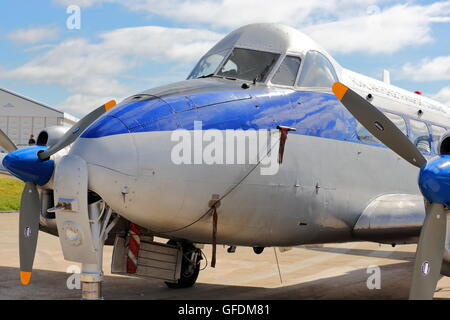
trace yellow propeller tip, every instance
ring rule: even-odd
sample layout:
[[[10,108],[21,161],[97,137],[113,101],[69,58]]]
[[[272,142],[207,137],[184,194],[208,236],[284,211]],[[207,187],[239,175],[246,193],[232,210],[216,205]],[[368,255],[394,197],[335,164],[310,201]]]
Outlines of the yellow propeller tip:
[[[339,82],[335,82],[337,83],[334,83],[332,88],[333,92],[335,95],[339,100],[343,100],[342,99],[348,90],[348,87]]]
[[[108,102],[105,105],[105,110],[108,111],[114,107],[116,105],[116,101],[114,100],[112,100]]]
[[[31,272],[25,272],[21,271],[20,274],[21,283],[24,285],[28,285],[30,281],[31,277]]]

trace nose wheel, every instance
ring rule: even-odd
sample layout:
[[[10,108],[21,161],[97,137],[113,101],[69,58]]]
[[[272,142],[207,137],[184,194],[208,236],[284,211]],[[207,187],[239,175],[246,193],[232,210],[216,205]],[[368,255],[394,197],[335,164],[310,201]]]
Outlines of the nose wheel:
[[[200,262],[202,259],[202,255],[201,250],[197,248],[192,244],[182,242],[182,247],[183,257],[181,265],[181,270],[180,277],[177,282],[164,282],[168,287],[176,289],[179,288],[187,288],[193,286],[197,280],[200,270]],[[170,240],[167,244],[174,245],[180,244],[173,240]]]

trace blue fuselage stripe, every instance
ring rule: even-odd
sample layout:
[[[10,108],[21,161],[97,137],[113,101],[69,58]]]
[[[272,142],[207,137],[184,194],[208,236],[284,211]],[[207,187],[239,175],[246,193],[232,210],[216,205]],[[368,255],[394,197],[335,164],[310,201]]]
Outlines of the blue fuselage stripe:
[[[118,134],[161,131],[172,131],[180,128],[190,130],[194,130],[194,121],[202,121],[203,129],[234,130],[266,130],[275,129],[278,125],[296,128],[297,131],[290,133],[358,143],[362,143],[356,135],[357,121],[341,104],[335,96],[327,93],[274,89],[252,90],[204,92],[186,95],[175,95],[161,99],[154,97],[148,100],[135,102],[123,102],[99,119],[82,134],[82,138],[97,138]]]

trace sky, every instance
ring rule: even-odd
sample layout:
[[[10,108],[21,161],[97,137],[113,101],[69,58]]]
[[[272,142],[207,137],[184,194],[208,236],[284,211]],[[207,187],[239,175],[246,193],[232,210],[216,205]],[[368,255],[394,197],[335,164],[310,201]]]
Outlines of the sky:
[[[82,116],[110,99],[121,99],[150,88],[185,79],[200,57],[220,39],[238,27],[254,22],[274,22],[289,25],[303,32],[329,51],[340,64],[354,71],[376,78],[381,79],[383,69],[390,70],[392,83],[410,91],[420,90],[425,95],[450,106],[450,0],[436,1],[409,0],[403,1],[379,0],[278,0],[274,1],[256,0],[42,0],[36,1],[14,0],[1,0],[0,5],[0,87],[6,88],[78,117]]]

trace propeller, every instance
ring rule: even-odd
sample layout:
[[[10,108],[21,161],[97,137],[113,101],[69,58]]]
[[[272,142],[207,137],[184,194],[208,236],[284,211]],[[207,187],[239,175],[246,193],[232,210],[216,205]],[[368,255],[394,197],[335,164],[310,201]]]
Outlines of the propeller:
[[[20,277],[22,285],[28,285],[30,281],[37,243],[39,228],[40,202],[39,194],[35,183],[27,182],[22,193],[19,221],[19,243],[20,265]]]
[[[36,250],[39,227],[39,217],[41,204],[38,191],[35,183],[31,182],[26,182],[22,193],[19,218],[19,243],[20,265],[20,278],[22,284],[26,285],[30,282],[32,267]],[[0,146],[7,150],[9,152],[17,152],[17,147],[4,132],[0,130]],[[7,159],[4,163],[8,163]],[[8,164],[4,167],[7,168]]]
[[[19,220],[19,240],[20,272],[21,284],[28,285],[31,278],[32,270],[37,244],[41,206],[40,198],[37,186],[42,186],[48,183],[52,176],[54,171],[54,161],[49,159],[51,156],[72,143],[80,136],[82,132],[98,118],[116,105],[116,101],[112,100],[95,110],[76,123],[61,139],[49,148],[42,146],[35,146],[19,149],[15,145],[4,132],[0,130],[0,146],[9,152],[3,160],[3,166],[13,175],[25,182],[25,186],[22,193]]]
[[[61,139],[56,143],[46,150],[39,153],[38,156],[40,160],[44,161],[50,158],[54,154],[66,147],[76,140],[86,128],[90,125],[102,115],[116,105],[116,100],[111,100],[93,111],[79,121],[71,127]]]
[[[425,300],[432,299],[439,278],[445,249],[445,242],[447,219],[447,208],[450,203],[449,191],[448,186],[450,182],[450,156],[442,155],[428,162],[416,147],[400,129],[380,111],[368,101],[352,90],[341,83],[337,82],[332,88],[335,95],[353,116],[373,135],[401,157],[420,169],[419,178],[419,187],[425,199],[426,216],[421,231],[415,259],[412,281],[409,298],[415,300]]]
[[[2,130],[0,128],[0,146],[4,148],[5,150],[9,152],[13,152],[17,150],[17,148],[16,146]]]

